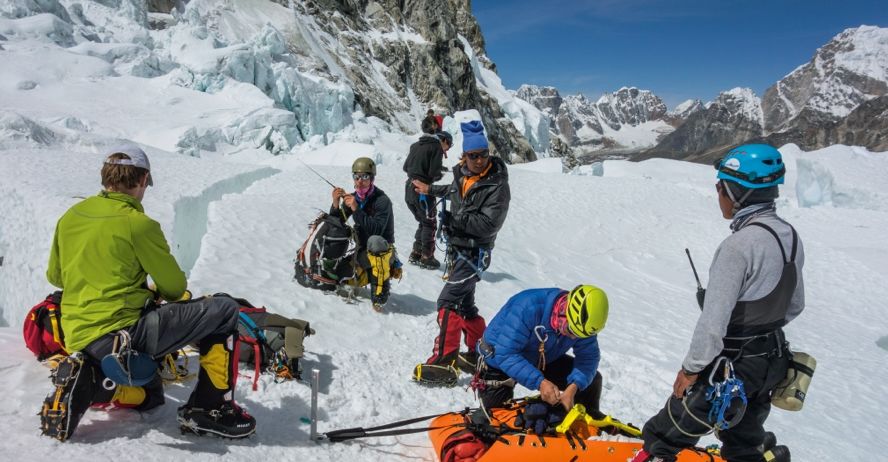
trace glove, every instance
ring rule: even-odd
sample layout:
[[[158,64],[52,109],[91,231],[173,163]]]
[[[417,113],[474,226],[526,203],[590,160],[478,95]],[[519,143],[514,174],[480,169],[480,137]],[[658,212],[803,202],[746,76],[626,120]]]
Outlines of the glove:
[[[547,429],[551,426],[556,426],[563,421],[566,413],[561,405],[551,406],[544,402],[537,402],[526,405],[523,417],[523,428],[526,430],[532,430],[536,435],[541,436],[545,434]]]
[[[696,296],[697,301],[700,309],[702,310],[703,309],[705,297],[706,289],[701,287],[697,289]]]

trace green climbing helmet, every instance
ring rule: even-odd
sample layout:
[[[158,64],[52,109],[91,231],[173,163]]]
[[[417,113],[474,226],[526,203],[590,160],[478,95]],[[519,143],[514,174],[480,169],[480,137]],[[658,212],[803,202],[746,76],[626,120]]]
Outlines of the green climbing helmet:
[[[570,331],[579,338],[587,338],[597,334],[603,330],[607,320],[609,307],[607,297],[604,291],[594,285],[580,285],[569,292],[566,314]]]
[[[375,177],[376,175],[376,166],[375,162],[371,159],[367,157],[360,157],[355,160],[352,166],[352,173],[368,173]]]

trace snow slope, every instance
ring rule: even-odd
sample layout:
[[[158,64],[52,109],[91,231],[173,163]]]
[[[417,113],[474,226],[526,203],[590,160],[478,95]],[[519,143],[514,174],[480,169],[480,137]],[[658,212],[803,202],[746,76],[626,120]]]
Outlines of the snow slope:
[[[682,249],[689,246],[703,275],[716,246],[729,230],[717,211],[712,169],[700,165],[657,159],[641,163],[605,161],[602,176],[548,173],[546,163],[512,169],[513,206],[493,254],[493,265],[476,292],[481,313],[489,319],[507,298],[521,289],[592,282],[606,288],[612,303],[611,320],[601,338],[605,382],[604,409],[638,424],[661,406],[687,345],[696,317],[692,278]],[[329,187],[300,164],[279,157],[250,167],[154,152],[157,185],[146,195],[146,211],[160,220],[176,248],[184,238],[201,242],[188,282],[196,294],[226,290],[282,313],[310,320],[319,334],[307,340],[307,366],[321,369],[321,430],[380,423],[473,405],[473,394],[463,388],[432,389],[415,386],[409,378],[412,365],[426,357],[436,331],[434,302],[442,284],[437,273],[408,266],[405,278],[395,286],[385,314],[374,313],[366,301],[351,306],[338,297],[304,289],[292,281],[292,258],[307,229],[305,224],[329,203]],[[179,435],[174,420],[175,407],[188,397],[188,386],[169,386],[167,405],[150,414],[88,412],[73,441],[62,445],[38,436],[36,411],[49,388],[47,373],[22,346],[17,327],[26,309],[51,289],[42,278],[55,218],[79,196],[96,191],[99,154],[56,148],[23,152],[3,146],[0,155],[3,176],[0,207],[5,263],[0,269],[4,316],[14,327],[0,329],[0,386],[11,395],[0,423],[0,432],[16,437],[2,439],[0,451],[23,460],[44,460],[51,457],[74,461],[120,458],[135,451],[148,460],[277,457],[316,460],[400,460],[433,458],[426,437],[418,435],[336,445],[316,445],[307,439],[308,388],[297,383],[276,384],[262,376],[258,392],[240,386],[237,398],[258,418],[258,434],[248,441],[232,442]],[[799,208],[799,192],[812,189],[799,166],[803,162],[828,171],[837,158],[843,173],[833,176],[833,190],[859,199],[887,194],[885,186],[860,181],[875,169],[888,170],[886,156],[837,146],[828,153],[802,153],[790,146],[784,149],[791,170],[779,204],[781,213],[797,227],[806,247],[807,311],[786,329],[794,346],[815,355],[820,362],[803,414],[775,411],[768,424],[802,461],[859,460],[876,451],[887,406],[874,384],[888,379],[882,366],[888,353],[876,345],[888,332],[884,311],[887,248],[883,231],[888,222],[886,208],[847,207],[834,202]],[[398,247],[406,255],[414,224],[403,204],[402,177],[397,165],[380,167],[379,185],[391,195],[395,206]],[[206,232],[175,233],[180,214],[193,215],[191,208],[179,209],[174,205],[228,180],[237,186],[207,197]],[[314,168],[337,185],[348,183],[347,167],[318,165]],[[861,156],[869,160],[858,165],[841,161],[846,156]]]

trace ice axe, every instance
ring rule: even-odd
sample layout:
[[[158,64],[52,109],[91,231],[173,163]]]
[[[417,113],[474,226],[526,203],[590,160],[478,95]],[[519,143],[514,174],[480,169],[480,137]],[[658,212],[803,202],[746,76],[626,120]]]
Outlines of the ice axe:
[[[689,251],[690,250],[686,248],[685,250],[689,260],[697,285],[696,298],[699,306],[702,311],[704,303],[706,289],[702,287],[698,274],[691,256]]]

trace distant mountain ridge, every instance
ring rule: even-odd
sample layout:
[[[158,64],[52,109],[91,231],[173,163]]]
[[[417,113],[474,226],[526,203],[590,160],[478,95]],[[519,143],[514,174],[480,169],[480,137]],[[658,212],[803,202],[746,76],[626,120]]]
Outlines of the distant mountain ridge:
[[[715,100],[705,104],[698,100],[687,100],[669,112],[660,98],[649,91],[625,87],[613,93],[605,94],[594,103],[582,95],[561,97],[556,88],[522,85],[515,95],[533,104],[552,119],[551,133],[580,154],[593,154],[599,151],[617,150],[634,159],[661,157],[707,162],[729,147],[749,141],[765,141],[780,145],[793,142],[806,150],[814,150],[838,143],[860,145],[874,151],[888,151],[888,112],[885,108],[888,91],[888,29],[870,26],[861,26],[843,31],[818,50],[809,62],[802,65],[770,87],[761,98],[748,88],[736,88],[721,93]]]

